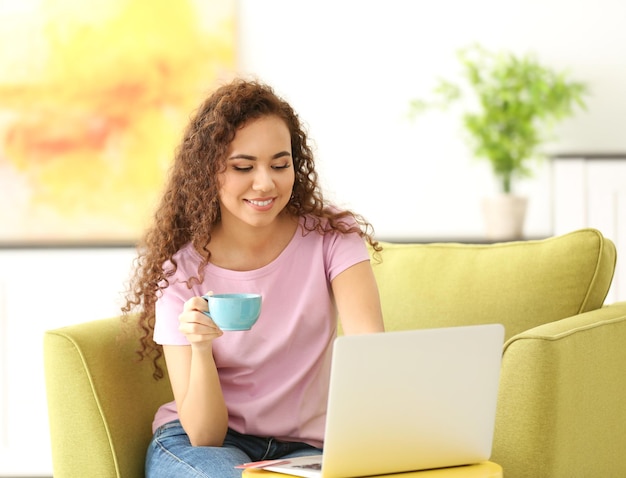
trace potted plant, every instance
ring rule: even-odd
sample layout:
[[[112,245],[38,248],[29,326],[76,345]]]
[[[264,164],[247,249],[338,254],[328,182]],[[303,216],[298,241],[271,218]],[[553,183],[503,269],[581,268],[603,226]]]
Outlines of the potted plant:
[[[516,239],[521,237],[527,200],[514,195],[514,183],[517,179],[532,176],[531,162],[542,158],[541,145],[550,138],[553,126],[559,121],[573,115],[576,107],[586,108],[584,98],[588,91],[586,84],[573,80],[564,72],[556,71],[540,63],[533,55],[517,56],[511,53],[492,53],[477,45],[458,51],[458,57],[462,66],[462,81],[457,83],[443,79],[439,80],[434,90],[435,100],[428,102],[417,98],[410,103],[410,113],[414,116],[433,106],[445,107],[459,100],[473,97],[474,101],[462,116],[464,126],[469,135],[468,140],[476,157],[487,159],[499,184],[500,193],[495,209],[512,208],[507,217],[498,219],[493,227],[487,222],[487,236],[493,239]],[[493,212],[493,202],[487,199],[484,206],[486,216]]]

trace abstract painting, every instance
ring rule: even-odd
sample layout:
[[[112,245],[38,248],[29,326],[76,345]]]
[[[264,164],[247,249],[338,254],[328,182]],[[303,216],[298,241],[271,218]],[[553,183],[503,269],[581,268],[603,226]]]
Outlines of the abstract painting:
[[[235,68],[236,0],[0,0],[0,243],[120,243],[136,241],[150,220],[183,128],[202,98],[219,83],[233,76]]]

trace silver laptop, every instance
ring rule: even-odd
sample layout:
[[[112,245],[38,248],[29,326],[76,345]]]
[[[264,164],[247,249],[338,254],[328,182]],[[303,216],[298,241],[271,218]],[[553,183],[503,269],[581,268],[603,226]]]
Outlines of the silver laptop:
[[[331,375],[323,455],[290,459],[265,464],[264,469],[307,478],[344,478],[412,471],[477,463],[488,460],[491,454],[504,332],[502,324],[415,330],[340,337],[335,340]]]

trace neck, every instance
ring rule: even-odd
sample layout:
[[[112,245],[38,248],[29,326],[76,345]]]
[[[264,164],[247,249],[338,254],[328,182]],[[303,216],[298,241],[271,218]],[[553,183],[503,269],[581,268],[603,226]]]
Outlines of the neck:
[[[287,246],[293,237],[298,223],[298,219],[285,214],[279,216],[272,224],[265,227],[254,227],[240,224],[235,227],[227,221],[219,224],[214,230],[210,246],[212,263],[224,268],[236,270],[250,270],[262,267],[275,259]]]
[[[276,219],[266,226],[251,226],[236,219],[228,218],[224,218],[217,226],[214,231],[214,237],[217,235],[233,244],[246,248],[255,248],[264,243],[272,242],[286,230],[291,229],[294,224],[297,224],[298,220],[285,212],[276,217]]]

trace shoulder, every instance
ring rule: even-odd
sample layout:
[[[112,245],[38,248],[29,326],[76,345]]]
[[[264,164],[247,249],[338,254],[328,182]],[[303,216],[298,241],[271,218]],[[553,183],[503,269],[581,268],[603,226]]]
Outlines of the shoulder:
[[[166,289],[172,290],[172,286],[178,287],[185,283],[185,289],[189,279],[198,275],[199,267],[203,259],[190,242],[182,247],[168,260],[162,265],[164,277],[162,285],[166,285]]]
[[[369,260],[369,253],[358,222],[353,215],[336,208],[332,210],[338,214],[332,218],[309,215],[303,218],[303,233],[306,238],[305,242],[311,247],[319,248],[328,280],[331,280],[344,270],[356,263]]]

